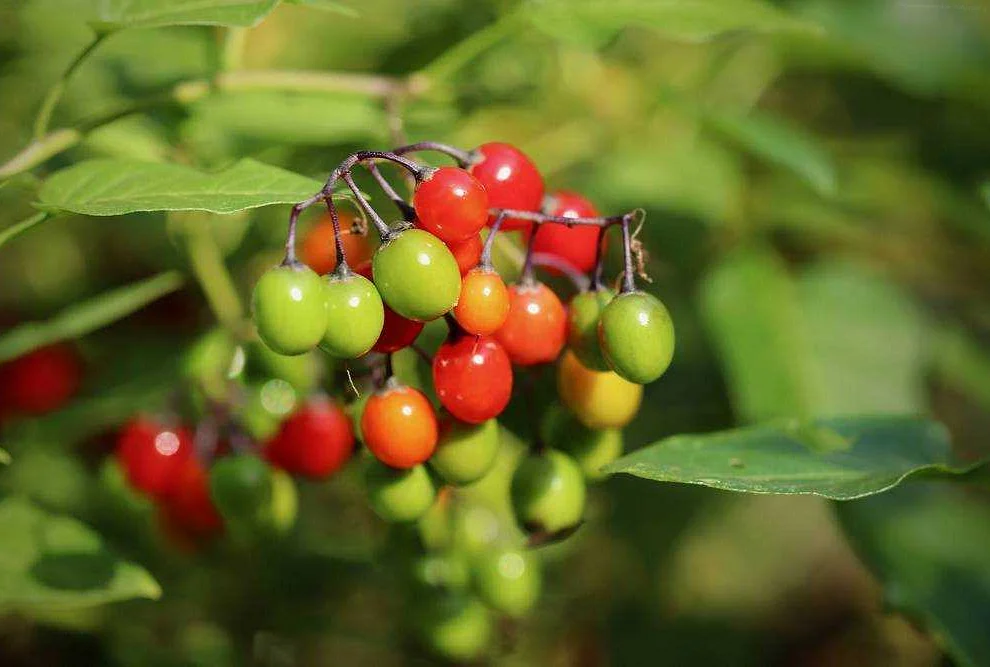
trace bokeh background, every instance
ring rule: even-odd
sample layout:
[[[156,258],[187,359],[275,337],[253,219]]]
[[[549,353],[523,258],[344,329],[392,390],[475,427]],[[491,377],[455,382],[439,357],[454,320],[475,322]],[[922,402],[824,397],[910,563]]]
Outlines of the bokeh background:
[[[414,84],[412,93],[391,102],[364,92],[219,89],[188,104],[161,104],[94,129],[80,143],[0,187],[0,229],[31,216],[40,178],[82,158],[108,156],[218,168],[244,155],[321,179],[351,150],[394,146],[399,135],[469,148],[490,140],[512,141],[534,158],[551,188],[580,190],[607,213],[644,207],[647,288],[666,301],[678,329],[678,351],[669,373],[647,388],[643,411],[625,433],[627,450],[679,433],[713,431],[776,417],[871,412],[930,412],[948,425],[960,457],[974,459],[990,453],[990,6],[980,0],[884,0],[524,2],[429,0],[312,1],[278,6],[263,22],[226,40],[216,27],[133,29],[109,37],[74,74],[55,113],[53,127],[75,127],[185,82],[208,80],[219,67],[354,73]],[[216,322],[190,271],[182,229],[204,229],[218,242],[242,298],[260,271],[278,260],[287,209],[283,205],[232,216],[140,214],[107,218],[65,217],[37,226],[0,248],[0,325],[48,318],[70,304],[168,269],[189,277],[181,288],[138,313],[75,342],[87,369],[80,397],[56,415],[4,423],[1,443],[15,461],[0,471],[0,494],[28,496],[39,508],[85,520],[119,553],[149,569],[166,592],[162,599],[56,609],[11,609],[0,615],[0,665],[406,665],[433,661],[403,631],[411,616],[398,572],[403,549],[369,511],[356,475],[347,472],[324,484],[299,482],[299,523],[286,541],[264,547],[223,544],[189,553],[168,543],[145,508],[105,472],[114,427],[135,412],[166,406],[190,343]],[[810,497],[747,496],[618,476],[593,489],[587,526],[571,540],[544,550],[546,591],[534,615],[501,628],[493,665],[945,665],[945,633],[924,631],[861,564],[826,500]],[[0,8],[0,156],[13,156],[31,141],[31,123],[48,88],[93,35],[70,0],[6,0]],[[514,534],[503,491],[526,419],[516,415],[507,436],[505,476],[465,492],[476,515],[464,521]],[[963,543],[980,522],[956,524],[935,512],[918,528],[926,543]],[[976,593],[955,621],[986,640],[990,610]],[[957,596],[988,588],[986,569],[958,582]],[[0,533],[0,561],[27,537]],[[520,250],[502,243],[499,262],[510,273]],[[900,552],[896,531],[887,546]]]

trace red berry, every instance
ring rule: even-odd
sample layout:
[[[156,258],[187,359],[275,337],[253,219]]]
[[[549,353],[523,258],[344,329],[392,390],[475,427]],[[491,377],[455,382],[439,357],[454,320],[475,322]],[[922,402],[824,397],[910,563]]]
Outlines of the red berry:
[[[183,536],[194,539],[201,539],[214,536],[223,531],[223,521],[211,498],[208,473],[202,463],[194,456],[188,456],[180,462],[170,489],[161,499],[161,508],[166,525]]]
[[[365,444],[375,457],[387,466],[402,469],[411,468],[427,460],[436,448],[438,436],[438,425],[433,407],[423,393],[407,386],[391,386],[374,394],[368,399],[361,417],[361,431]]]
[[[66,403],[77,391],[81,382],[82,366],[77,354],[72,347],[61,343],[37,349],[0,367],[0,404],[11,411],[37,415],[54,411]]]
[[[434,357],[433,364],[434,387],[442,405],[458,420],[473,424],[481,423],[497,416],[504,410],[511,396],[513,376],[509,357],[498,342],[488,337],[463,335],[441,345]]]
[[[454,167],[442,167],[433,172],[428,178],[418,184],[413,199],[413,205],[421,227],[447,243],[461,242],[478,233],[484,226],[488,217],[488,196],[483,186],[467,171]]]
[[[124,426],[119,436],[116,453],[128,480],[133,487],[154,497],[161,497],[169,493],[186,459],[193,455],[192,435],[185,427],[172,428],[145,417],[137,417]]]
[[[509,287],[510,305],[509,313],[502,327],[496,332],[495,337],[505,350],[514,364],[531,365],[555,361],[566,341],[567,325],[566,310],[554,292],[544,284],[538,282],[531,284],[517,284]]]
[[[315,478],[327,477],[342,467],[350,457],[354,449],[355,441],[353,427],[349,417],[342,408],[329,399],[316,398],[310,400],[281,424],[279,431],[265,447],[265,456],[274,465],[294,474]]]
[[[331,272],[336,268],[338,261],[334,239],[332,222],[327,212],[311,229],[302,240],[301,253],[303,262],[319,274],[323,275]],[[368,236],[351,232],[353,216],[346,213],[339,213],[344,253],[349,265],[354,266],[369,260],[373,254],[373,249]]]
[[[581,272],[590,272],[597,263],[597,244],[600,228],[589,225],[576,225],[572,227],[556,223],[546,223],[539,227],[532,242],[534,252],[554,255]],[[588,200],[573,192],[561,191],[552,195],[546,212],[551,215],[570,218],[599,216],[597,210]],[[547,267],[549,271],[557,273],[553,268]]]
[[[480,260],[484,243],[480,235],[476,234],[461,242],[455,243],[447,244],[457,263],[462,277],[477,266]]]
[[[470,171],[484,187],[488,194],[489,207],[533,211],[540,210],[544,193],[544,184],[540,172],[531,160],[522,152],[510,144],[497,142],[485,143],[475,150],[481,158],[470,167]],[[526,228],[531,224],[527,221],[509,218],[503,221],[502,228],[507,230]]]
[[[400,315],[390,308],[387,304],[384,304],[384,324],[380,335],[372,350],[381,353],[393,352],[407,347],[413,343],[424,327],[424,323],[408,319]],[[354,268],[355,272],[371,280],[373,279],[372,270],[372,264],[369,260]]]

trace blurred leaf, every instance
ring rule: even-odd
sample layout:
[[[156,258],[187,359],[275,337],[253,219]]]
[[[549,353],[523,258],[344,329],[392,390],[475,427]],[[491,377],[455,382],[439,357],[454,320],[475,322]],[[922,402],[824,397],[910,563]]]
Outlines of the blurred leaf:
[[[21,497],[10,497],[0,501],[0,532],[4,537],[4,547],[0,554],[0,610],[6,611],[39,608],[75,609],[135,598],[157,599],[162,594],[159,585],[145,569],[120,559],[108,551],[97,533],[87,526],[72,518],[50,514]]]
[[[39,347],[63,340],[79,337],[99,329],[139,310],[148,304],[178,289],[183,284],[183,277],[177,272],[165,272],[149,278],[105,293],[81,303],[70,306],[50,320],[43,322],[30,322],[17,326],[0,336],[0,362],[15,358]]]
[[[620,458],[603,469],[610,474],[625,473],[656,481],[697,484],[736,492],[816,495],[836,500],[848,500],[886,491],[913,475],[953,475],[967,473],[988,463],[964,464],[953,458],[948,433],[940,423],[912,416],[835,417],[806,423],[794,420],[710,434],[673,436]]]
[[[857,552],[883,585],[885,602],[922,622],[957,665],[990,665],[990,635],[987,631],[986,610],[990,608],[990,508],[984,503],[941,485],[930,484],[901,488],[883,496],[837,505],[838,516]]]
[[[787,169],[795,173],[817,192],[825,197],[836,193],[837,177],[833,160],[818,139],[805,130],[770,115],[757,112],[752,112],[745,116],[718,114],[708,116],[707,120],[711,127],[744,150],[761,160]]]
[[[759,32],[795,31],[812,32],[817,30],[816,26],[793,16],[761,0],[667,0],[660,2],[653,0],[544,0],[531,3],[525,7],[526,16],[539,28],[555,38],[598,46],[605,42],[626,26],[640,26],[655,29],[670,38],[691,41],[706,41],[726,32],[744,30]]]
[[[184,165],[150,163],[121,159],[98,159],[83,162],[57,172],[45,181],[39,192],[40,205],[47,209],[101,216],[119,215],[141,211],[186,210],[199,210],[217,213],[229,213],[274,204],[296,203],[319,191],[322,185],[317,181],[246,158],[220,172],[206,173]]]
[[[360,15],[358,11],[352,7],[333,0],[286,0],[288,4],[294,4],[329,12],[335,13],[354,18]]]
[[[50,218],[52,214],[42,211],[22,221],[16,223],[0,231],[0,246],[19,235]]]
[[[5,465],[9,465],[12,460],[10,454],[4,449],[0,448],[0,464]]]
[[[97,0],[88,0],[93,8],[90,12],[90,23],[99,31],[106,32],[128,28],[141,28],[182,25],[254,26],[275,8],[280,0]]]
[[[933,343],[933,358],[935,370],[943,381],[962,391],[988,409],[990,409],[990,352],[984,349],[964,329],[947,325],[940,328]]]

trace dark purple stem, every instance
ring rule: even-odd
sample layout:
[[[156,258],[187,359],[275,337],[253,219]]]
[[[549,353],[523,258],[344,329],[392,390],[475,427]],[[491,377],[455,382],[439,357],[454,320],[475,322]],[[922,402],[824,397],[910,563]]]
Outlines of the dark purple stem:
[[[524,262],[519,282],[523,285],[531,285],[534,281],[534,252],[535,242],[539,229],[540,222],[534,222],[532,232],[528,243]]]
[[[331,220],[334,236],[334,241],[336,254],[338,261],[335,273],[341,277],[346,277],[350,272],[349,267],[347,264],[343,244],[339,216],[336,206],[331,197],[326,197],[325,201]]]
[[[616,216],[592,217],[572,217],[556,216],[534,211],[494,208],[490,208],[489,213],[494,216],[503,213],[512,218],[529,221],[540,224],[547,223],[556,223],[572,227],[576,225],[588,225],[604,227],[620,224],[631,214]]]
[[[364,164],[365,167],[376,181],[383,191],[396,206],[405,221],[412,222],[415,217],[415,212],[412,206],[406,202],[385,178],[375,162],[370,161]]]
[[[496,237],[499,232],[504,221],[507,216],[504,212],[499,212],[491,226],[489,234],[486,240],[480,257],[479,264],[484,269],[489,270],[493,269],[491,257],[494,242]]]
[[[452,158],[456,161],[461,168],[467,167],[474,161],[474,157],[472,153],[443,143],[426,141],[411,144],[397,148],[392,152],[396,155],[403,155],[409,153],[429,151],[439,152]]]
[[[605,239],[608,228],[604,226],[599,232],[597,240],[596,253],[596,264],[592,272],[590,288],[593,291],[601,290],[604,286],[605,243]]]
[[[345,172],[342,176],[342,178],[355,197],[358,204],[364,212],[372,221],[376,228],[383,243],[391,237],[392,233],[388,226],[364,198],[354,181],[350,172]]]

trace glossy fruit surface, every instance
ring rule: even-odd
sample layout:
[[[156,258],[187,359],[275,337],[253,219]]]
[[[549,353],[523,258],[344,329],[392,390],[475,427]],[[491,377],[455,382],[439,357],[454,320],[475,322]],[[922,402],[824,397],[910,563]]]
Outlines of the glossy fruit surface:
[[[345,464],[353,452],[355,443],[354,433],[350,418],[340,406],[331,400],[323,398],[312,398],[285,420],[277,433],[265,447],[265,457],[273,464],[291,473],[316,478],[323,478],[335,472]]]
[[[484,226],[488,218],[489,196],[480,182],[467,171],[454,167],[441,167],[417,185],[413,198],[413,205],[420,225],[427,231],[448,243],[461,242],[478,233]]]
[[[541,531],[554,532],[575,526],[581,521],[584,514],[586,487],[581,469],[572,458],[556,449],[537,454],[529,454],[521,460],[512,478],[511,487],[512,506],[517,520],[522,528],[532,532]]]
[[[541,209],[544,192],[544,184],[541,174],[533,162],[521,151],[510,144],[499,142],[489,142],[475,149],[480,158],[471,166],[470,171],[481,183],[488,193],[490,207],[532,211],[537,211]],[[502,228],[506,230],[524,228],[531,224],[527,221],[509,218],[503,221]]]
[[[223,531],[223,520],[213,503],[210,493],[208,472],[196,456],[188,456],[180,462],[174,481],[169,490],[161,499],[161,509],[166,519],[172,527],[188,537],[195,539],[202,539],[215,536]]]
[[[497,421],[492,419],[476,425],[468,424],[446,415],[440,420],[440,434],[437,449],[429,461],[430,466],[448,483],[456,485],[469,484],[483,477],[492,467],[498,454],[499,440],[499,430]]]
[[[623,437],[620,429],[590,429],[582,424],[573,414],[563,408],[554,408],[547,413],[541,424],[541,435],[548,444],[570,455],[580,466],[586,478],[595,481],[603,479],[606,475],[602,471],[602,467],[614,461],[623,453]]]
[[[326,281],[327,328],[322,338],[321,347],[334,357],[345,359],[353,359],[364,355],[374,346],[382,333],[384,322],[384,305],[374,284],[362,275],[355,273],[348,273],[347,277],[330,276]]]
[[[419,620],[422,638],[427,647],[440,656],[458,663],[470,662],[480,659],[487,651],[493,636],[492,620],[488,611],[480,601],[460,593],[432,596],[421,605],[416,615]]]
[[[568,344],[583,365],[592,370],[604,371],[610,369],[601,351],[598,328],[602,311],[615,296],[615,292],[605,287],[597,290],[581,292],[573,297],[568,308],[568,325],[567,334]]]
[[[530,285],[521,284],[509,286],[510,308],[506,320],[494,336],[505,350],[513,363],[524,366],[551,362],[556,359],[565,344],[567,329],[567,315],[564,307],[554,292],[541,282]]]
[[[434,410],[428,399],[419,391],[410,387],[401,385],[388,387],[372,395],[366,403],[361,418],[361,430],[364,442],[373,455],[382,462],[394,468],[410,468],[427,460],[432,454],[436,446],[438,437],[438,427]]]
[[[557,380],[557,387],[561,402],[586,426],[593,429],[614,428],[621,428],[634,418],[638,411],[642,401],[643,389],[642,385],[628,381],[611,371],[593,371],[583,366],[572,351],[568,350],[563,356],[558,367]]]
[[[269,270],[261,277],[255,286],[252,298],[252,309],[259,336],[275,352],[285,355],[298,355],[313,349],[320,341],[326,331],[327,314],[323,281],[316,272],[302,264],[278,266]]]
[[[431,234],[419,229],[407,229],[395,235],[377,250],[373,259],[373,270],[374,282],[387,305],[405,318],[420,321],[429,321],[447,313],[456,303],[460,289],[460,272],[453,256],[443,242]]]
[[[510,304],[509,291],[500,275],[492,269],[474,268],[463,277],[459,299],[453,310],[454,316],[463,329],[472,335],[491,335],[500,328],[508,316]]]
[[[492,419],[503,411],[511,398],[513,379],[511,363],[507,354],[493,338],[463,335],[441,345],[433,358],[433,377],[435,391],[442,405],[456,418],[467,423],[476,424]]]
[[[557,223],[546,223],[539,227],[532,242],[534,251],[552,255],[565,262],[579,272],[590,272],[597,264],[597,247],[600,228],[592,225],[575,225],[571,227]],[[551,206],[545,211],[551,215],[572,218],[595,217],[599,215],[597,210],[588,200],[573,192],[561,191],[551,195]]]
[[[327,212],[308,232],[302,240],[301,253],[302,261],[320,275],[331,273],[337,266],[338,262],[333,232],[333,225]],[[345,256],[349,265],[353,267],[370,259],[373,253],[373,246],[368,236],[352,232],[354,218],[350,213],[338,212],[341,229],[341,238]]]
[[[378,461],[372,461],[367,468],[365,478],[371,507],[378,516],[387,521],[394,522],[406,522],[415,521],[426,513],[434,502],[435,492],[433,483],[424,467],[420,465],[401,470],[387,466]]]
[[[56,344],[40,348],[0,366],[0,406],[14,412],[37,415],[53,411],[61,407],[77,393],[82,377],[82,364],[74,348],[63,344]]]
[[[424,327],[424,323],[416,321],[403,317],[390,308],[387,304],[384,304],[384,316],[382,332],[372,348],[374,352],[386,353],[393,352],[407,347],[413,343]],[[356,272],[368,279],[372,279],[372,265],[370,260],[355,268]]]
[[[174,428],[145,417],[138,417],[125,425],[119,434],[116,453],[127,479],[133,487],[154,497],[160,497],[168,493],[176,479],[184,460],[193,454],[192,434],[183,427]]]
[[[666,308],[655,296],[642,292],[630,292],[618,296],[604,309],[599,326],[600,343],[603,353],[611,368],[619,375],[632,382],[646,384],[659,378],[667,369],[672,359],[675,345],[675,335],[672,321]]]
[[[509,616],[521,616],[529,612],[538,599],[541,587],[541,575],[538,562],[531,552],[515,549],[501,549],[481,554],[475,559],[473,579],[480,598],[490,607]]]
[[[455,243],[448,243],[447,245],[455,259],[462,277],[478,265],[483,249],[484,243],[480,235],[476,234],[463,241]]]
[[[250,523],[258,521],[269,508],[272,500],[274,486],[272,469],[261,459],[254,455],[238,454],[219,458],[213,462],[209,472],[210,495],[216,508],[226,520],[235,522],[244,521]]]

